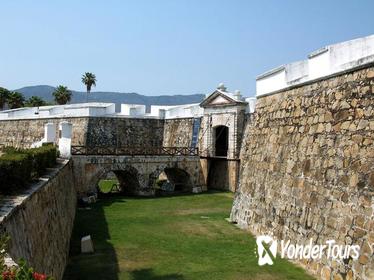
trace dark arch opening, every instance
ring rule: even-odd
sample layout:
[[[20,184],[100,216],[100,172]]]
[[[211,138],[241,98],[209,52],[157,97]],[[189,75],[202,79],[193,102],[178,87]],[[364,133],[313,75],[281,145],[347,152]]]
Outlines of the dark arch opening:
[[[193,184],[190,175],[185,171],[181,169],[177,168],[165,168],[163,172],[159,175],[156,181],[156,185],[157,191],[156,193],[161,194],[184,193],[188,192],[192,192]]]
[[[141,189],[140,188],[140,184],[138,178],[137,170],[134,167],[133,169],[125,170],[117,170],[112,172],[116,175],[118,179],[120,192],[125,195],[136,195],[137,190]]]
[[[115,170],[108,172],[102,177],[99,180],[98,185],[98,189],[99,193],[104,194],[115,194],[113,193],[124,195],[136,195],[138,190],[140,189],[140,184],[138,178],[138,173],[136,169],[132,167],[127,167],[123,170]]]
[[[214,141],[215,147],[215,156],[223,157],[227,157],[228,147],[228,138],[229,140],[228,133],[229,128],[226,126],[221,125],[214,128],[214,135],[215,143]]]

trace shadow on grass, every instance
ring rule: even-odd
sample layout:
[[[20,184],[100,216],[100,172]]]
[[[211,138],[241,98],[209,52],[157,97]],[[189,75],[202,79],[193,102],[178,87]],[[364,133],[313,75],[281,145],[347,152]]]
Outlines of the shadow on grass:
[[[220,193],[225,194],[231,194],[233,193],[229,191],[219,190],[214,190],[212,189],[207,191],[199,193],[183,192],[174,192],[164,193],[160,195],[152,196],[131,196],[125,195],[122,193],[104,193],[100,192],[99,195],[99,199],[104,199],[109,198],[113,201],[113,198],[118,198],[119,202],[122,202],[119,200],[128,199],[144,200],[151,199],[159,199],[175,197],[184,197],[201,196],[205,196],[207,195]]]
[[[182,275],[178,274],[171,274],[159,276],[154,275],[154,273],[152,269],[138,269],[140,270],[135,270],[130,273],[131,275],[131,279],[134,280],[181,280],[185,279]]]
[[[104,199],[97,203],[83,208],[77,209],[73,232],[71,240],[69,261],[65,271],[63,279],[68,280],[77,280],[94,279],[107,280],[105,279],[117,280],[119,271],[118,260],[114,248],[110,242],[109,243],[110,237],[108,226],[104,212],[104,208],[115,202],[126,202],[119,199],[109,200]],[[91,254],[83,254],[80,252],[81,244],[81,238],[87,235],[91,235],[95,252]]]

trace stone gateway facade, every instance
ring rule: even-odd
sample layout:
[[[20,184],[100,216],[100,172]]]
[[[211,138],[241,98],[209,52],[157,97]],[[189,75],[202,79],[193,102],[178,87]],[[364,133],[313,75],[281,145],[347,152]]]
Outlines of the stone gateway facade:
[[[306,244],[311,238],[315,244],[322,244],[328,240],[334,239],[338,244],[356,244],[361,246],[359,259],[333,260],[324,258],[299,262],[321,279],[374,279],[374,149],[374,65],[369,65],[364,68],[293,87],[258,99],[253,121],[247,124],[241,150],[241,165],[239,189],[236,194],[230,218],[242,228],[247,228],[254,234],[273,234],[277,239],[290,240],[295,243]]]

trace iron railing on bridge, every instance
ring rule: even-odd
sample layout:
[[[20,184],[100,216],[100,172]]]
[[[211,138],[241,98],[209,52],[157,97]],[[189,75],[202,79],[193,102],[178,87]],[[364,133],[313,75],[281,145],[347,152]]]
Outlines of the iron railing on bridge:
[[[198,156],[199,154],[198,148],[192,147],[100,147],[78,146],[76,145],[71,147],[71,151],[72,155],[128,155],[135,156],[154,155],[152,156],[161,155],[176,156],[180,155],[185,156]]]

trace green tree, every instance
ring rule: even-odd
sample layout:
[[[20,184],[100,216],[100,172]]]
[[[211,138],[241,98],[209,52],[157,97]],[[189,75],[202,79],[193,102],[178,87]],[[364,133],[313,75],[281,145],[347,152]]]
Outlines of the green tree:
[[[87,92],[86,95],[86,103],[88,100],[88,96],[91,91],[92,86],[96,86],[96,77],[93,73],[87,72],[82,75],[82,83],[86,85]]]
[[[48,103],[41,98],[37,96],[32,96],[26,101],[25,105],[28,107],[33,107],[46,106],[47,104]]]
[[[0,109],[3,109],[5,104],[6,103],[7,103],[10,93],[10,91],[4,88],[0,87]]]
[[[11,92],[8,97],[8,105],[10,109],[13,109],[23,107],[25,102],[25,98],[22,93],[16,92]]]
[[[60,105],[63,105],[71,101],[72,92],[65,86],[59,85],[55,90],[53,93],[54,98],[56,103]]]

